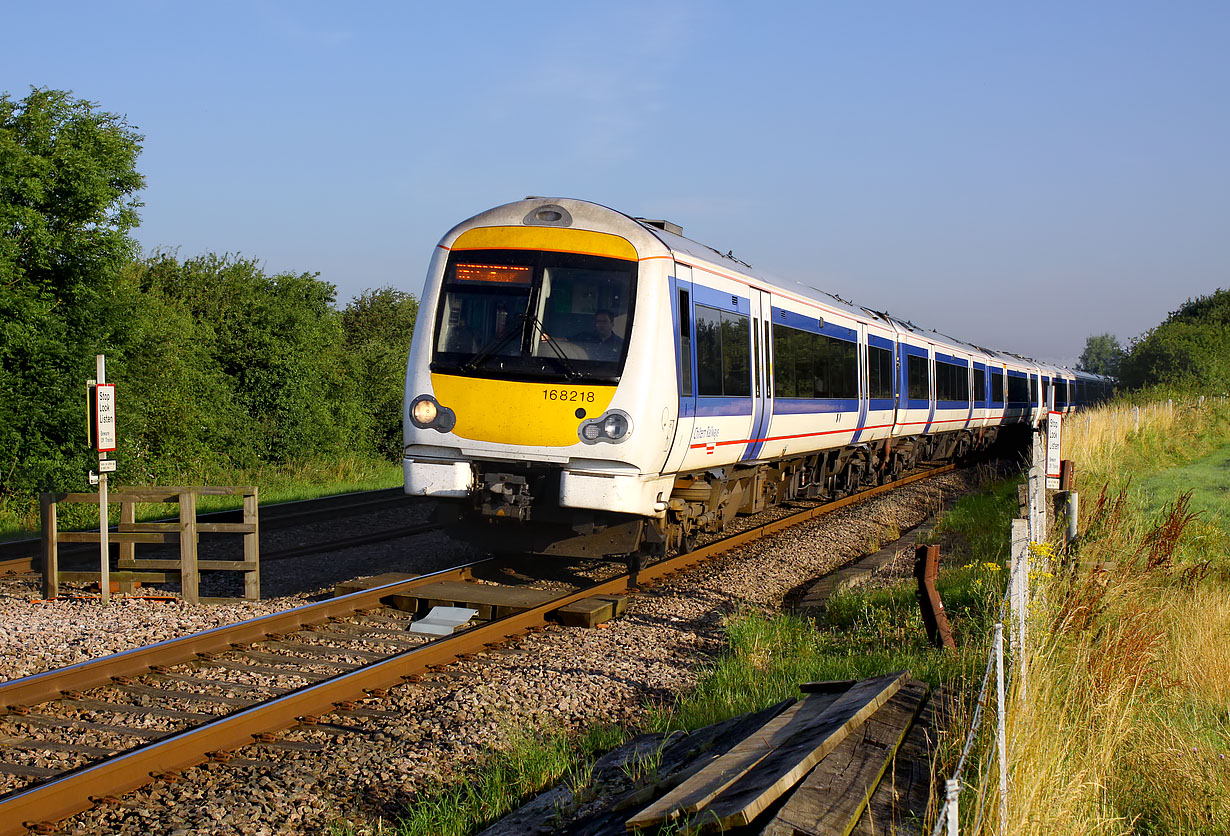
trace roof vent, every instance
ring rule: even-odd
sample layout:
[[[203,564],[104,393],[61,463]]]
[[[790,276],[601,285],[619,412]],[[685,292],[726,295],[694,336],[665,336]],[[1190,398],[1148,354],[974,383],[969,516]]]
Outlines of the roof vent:
[[[636,218],[636,220],[648,225],[676,235],[682,236],[682,227],[672,222],[661,219],[656,219]]]

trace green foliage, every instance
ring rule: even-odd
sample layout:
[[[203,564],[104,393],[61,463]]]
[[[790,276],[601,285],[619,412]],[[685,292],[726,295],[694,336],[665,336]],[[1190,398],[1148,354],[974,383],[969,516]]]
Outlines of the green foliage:
[[[1120,380],[1126,387],[1137,388],[1159,384],[1192,390],[1219,392],[1230,390],[1230,291],[1219,289],[1209,295],[1189,300],[1162,323],[1134,342],[1120,367]]]
[[[1124,356],[1124,352],[1117,339],[1113,334],[1107,333],[1099,335],[1092,335],[1087,338],[1086,345],[1077,364],[1077,369],[1088,372],[1113,377],[1117,375],[1119,366]]]
[[[19,102],[0,94],[0,448],[0,501],[14,492],[63,485],[84,473],[86,459],[83,382],[94,373],[94,355],[106,350],[112,339],[111,305],[119,272],[137,250],[129,232],[137,222],[135,194],[144,183],[135,166],[142,139],[126,121],[66,92],[36,89]]]
[[[378,451],[386,458],[400,460],[402,452],[402,407],[407,356],[418,310],[418,303],[414,295],[389,287],[368,291],[353,299],[340,314],[351,378],[357,388],[360,403],[370,424]]]
[[[310,273],[268,275],[255,260],[211,254],[183,260],[166,251],[141,259],[130,231],[138,222],[136,193],[145,182],[135,167],[142,139],[124,119],[61,91],[35,89],[21,102],[0,94],[0,448],[0,518],[11,524],[30,519],[37,491],[81,489],[94,459],[87,447],[85,380],[94,376],[94,355],[107,355],[107,379],[118,384],[120,480],[125,484],[217,482],[272,466],[373,458],[399,459],[402,390],[406,357],[417,308],[415,297],[388,287],[365,293],[338,312],[335,287]]]

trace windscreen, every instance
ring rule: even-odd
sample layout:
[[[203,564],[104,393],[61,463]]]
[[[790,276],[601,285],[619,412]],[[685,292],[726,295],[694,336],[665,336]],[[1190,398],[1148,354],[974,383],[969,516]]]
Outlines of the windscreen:
[[[432,369],[479,376],[540,380],[617,381],[621,373],[630,334],[637,265],[634,261],[563,253],[492,250],[468,250],[453,253],[447,266],[437,322]]]

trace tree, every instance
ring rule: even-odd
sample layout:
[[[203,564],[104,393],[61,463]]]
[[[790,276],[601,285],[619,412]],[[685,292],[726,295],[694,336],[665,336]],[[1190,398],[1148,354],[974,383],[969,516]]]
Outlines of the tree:
[[[412,294],[389,287],[366,291],[353,299],[342,312],[341,317],[347,353],[351,366],[351,376],[357,385],[359,396],[369,417],[377,446],[381,454],[397,461],[402,457],[402,410],[407,359],[418,308],[417,300]]]
[[[1120,382],[1133,388],[1159,384],[1209,391],[1223,392],[1230,389],[1230,290],[1217,289],[1212,294],[1189,300],[1163,322],[1134,341],[1120,368]]]
[[[1112,377],[1116,375],[1124,352],[1117,339],[1113,334],[1106,333],[1099,335],[1094,335],[1087,338],[1086,345],[1077,364],[1079,370]]]
[[[17,491],[64,486],[80,481],[86,464],[83,382],[93,374],[93,355],[106,350],[112,325],[105,313],[117,274],[138,250],[129,232],[138,223],[136,194],[145,182],[135,168],[143,138],[120,116],[99,110],[94,103],[73,98],[70,92],[34,88],[22,101],[0,93],[0,449],[0,498]]]

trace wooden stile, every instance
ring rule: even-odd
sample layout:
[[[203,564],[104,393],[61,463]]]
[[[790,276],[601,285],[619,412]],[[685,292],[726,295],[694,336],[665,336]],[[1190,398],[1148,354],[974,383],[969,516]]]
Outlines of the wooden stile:
[[[777,799],[792,788],[826,755],[834,749],[854,730],[898,692],[908,678],[908,670],[863,681],[838,698],[823,715],[796,729],[793,734],[714,799],[700,814],[701,820],[725,829],[748,824]]]
[[[857,730],[849,735],[810,772],[762,832],[762,836],[849,836],[906,735],[927,695],[928,685],[912,680],[903,687]]]

